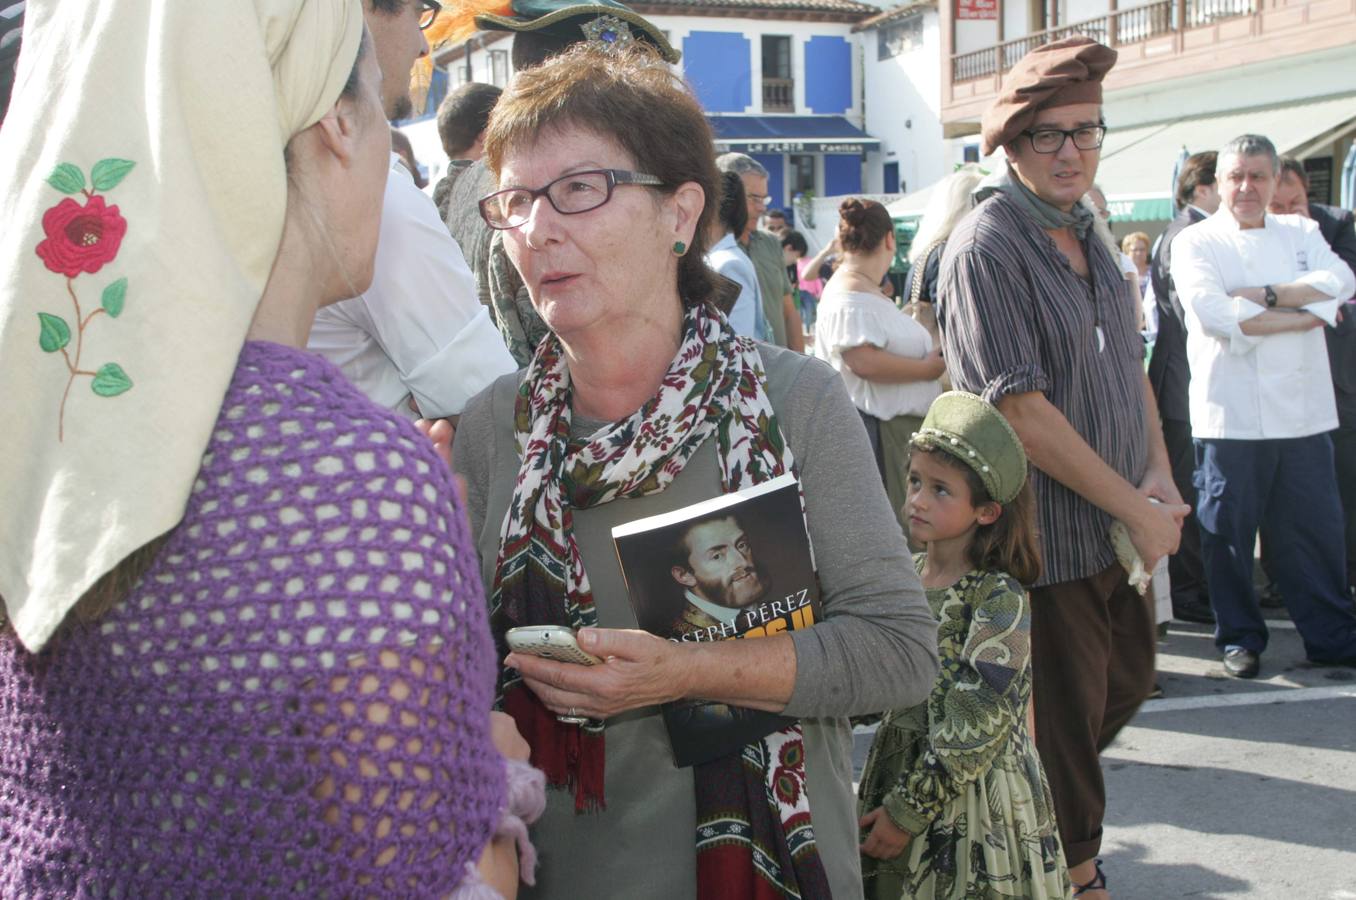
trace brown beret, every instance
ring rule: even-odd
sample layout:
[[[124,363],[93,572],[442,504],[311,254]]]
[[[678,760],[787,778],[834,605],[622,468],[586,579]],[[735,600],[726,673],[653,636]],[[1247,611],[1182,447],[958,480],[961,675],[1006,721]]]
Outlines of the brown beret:
[[[1008,143],[1029,127],[1037,112],[1044,109],[1081,103],[1102,103],[1102,79],[1116,62],[1117,52],[1084,36],[1075,36],[1038,47],[1022,58],[1010,71],[997,98],[982,116],[982,150],[986,156]]]

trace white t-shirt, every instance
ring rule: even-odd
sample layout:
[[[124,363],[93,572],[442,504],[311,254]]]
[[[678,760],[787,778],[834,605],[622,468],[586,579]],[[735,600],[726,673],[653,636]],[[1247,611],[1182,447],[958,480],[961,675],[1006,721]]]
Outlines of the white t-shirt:
[[[1196,438],[1257,440],[1305,437],[1337,428],[1338,422],[1324,334],[1321,329],[1258,336],[1243,334],[1240,324],[1266,311],[1262,306],[1233,295],[1239,289],[1295,282],[1304,283],[1334,299],[1306,306],[1331,323],[1338,307],[1356,289],[1356,277],[1324,240],[1315,221],[1296,215],[1266,215],[1264,228],[1241,229],[1227,209],[1221,208],[1216,214],[1181,231],[1172,245],[1171,274],[1186,313],[1188,362],[1190,367],[1189,408],[1193,434]]]
[[[942,390],[939,380],[901,383],[883,383],[866,381],[851,372],[842,360],[842,352],[853,347],[872,345],[898,356],[921,359],[933,349],[932,339],[925,328],[880,294],[834,290],[831,284],[824,291],[819,302],[814,330],[814,355],[827,362],[839,372],[855,405],[861,410],[882,419],[889,419],[903,415],[922,416]]]
[[[307,347],[334,362],[355,385],[376,403],[412,418],[416,416],[407,403],[412,395],[426,418],[459,414],[468,400],[496,378],[517,368],[487,310],[477,299],[474,278],[458,245],[451,237],[433,202],[416,187],[398,156],[393,155],[384,196],[379,240],[372,285],[364,294],[323,308],[317,312]]]

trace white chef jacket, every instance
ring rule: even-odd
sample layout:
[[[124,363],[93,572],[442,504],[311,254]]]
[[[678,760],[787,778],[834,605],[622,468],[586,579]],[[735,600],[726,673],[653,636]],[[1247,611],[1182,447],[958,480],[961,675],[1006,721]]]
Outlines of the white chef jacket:
[[[1216,214],[1183,230],[1173,242],[1171,274],[1186,313],[1188,362],[1190,367],[1189,410],[1194,437],[1255,440],[1303,437],[1332,430],[1338,423],[1324,335],[1319,329],[1262,336],[1243,335],[1240,324],[1262,313],[1266,308],[1231,295],[1238,289],[1295,282],[1307,284],[1334,299],[1304,307],[1332,323],[1339,303],[1356,292],[1356,275],[1327,245],[1315,222],[1299,215],[1266,215],[1264,228],[1242,229],[1225,207]]]
[[[362,295],[324,307],[317,313],[307,347],[333,361],[356,386],[378,404],[414,418],[407,401],[412,395],[424,417],[459,415],[468,400],[496,378],[517,368],[487,310],[477,299],[474,278],[458,244],[451,237],[431,200],[417,188],[398,156],[393,156],[384,196],[379,239],[372,286]]]

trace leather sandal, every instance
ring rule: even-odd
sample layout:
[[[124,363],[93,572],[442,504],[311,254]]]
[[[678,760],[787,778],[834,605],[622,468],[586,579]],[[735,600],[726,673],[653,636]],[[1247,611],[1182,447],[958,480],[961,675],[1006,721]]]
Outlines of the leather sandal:
[[[1094,862],[1096,873],[1095,877],[1086,883],[1081,885],[1075,883],[1072,885],[1074,889],[1073,896],[1076,898],[1088,891],[1106,889],[1107,885],[1107,879],[1101,867],[1101,859],[1095,859]]]

